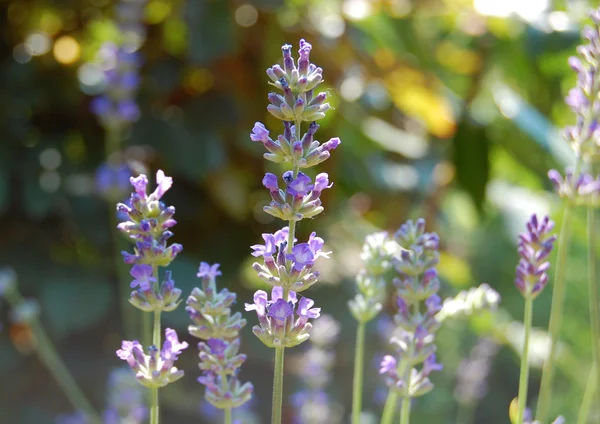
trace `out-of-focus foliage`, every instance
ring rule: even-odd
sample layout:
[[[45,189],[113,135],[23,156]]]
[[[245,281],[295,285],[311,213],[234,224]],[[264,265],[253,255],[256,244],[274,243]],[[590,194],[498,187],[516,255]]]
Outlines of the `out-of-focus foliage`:
[[[247,0],[150,0],[144,12],[148,38],[143,46],[142,82],[138,98],[143,114],[122,143],[123,156],[150,169],[164,168],[176,180],[167,202],[177,207],[178,224],[175,238],[186,250],[173,264],[173,276],[185,294],[196,285],[195,268],[198,261],[222,262],[223,284],[236,291],[242,304],[261,283],[250,273],[249,245],[259,241],[261,232],[276,230],[277,222],[261,211],[269,196],[260,184],[264,171],[278,172],[282,169],[261,159],[262,149],[248,140],[254,121],[262,121],[277,133],[277,122],[266,113],[268,85],[264,70],[280,58],[280,45],[306,38],[314,45],[312,60],[322,67],[334,109],[322,123],[318,139],[340,136],[344,143],[320,169],[329,173],[336,186],[324,194],[325,214],[298,229],[301,238],[316,228],[334,252],[332,261],[320,263],[324,278],[311,297],[343,324],[331,395],[349,410],[354,324],[340,296],[351,297],[362,237],[378,228],[393,230],[408,217],[422,216],[441,237],[443,250],[440,271],[446,296],[486,281],[503,295],[501,311],[446,325],[439,336],[438,360],[446,365],[437,378],[435,391],[415,403],[413,422],[456,423],[456,369],[481,336],[489,336],[502,345],[492,364],[488,394],[472,406],[475,423],[497,424],[508,422],[508,405],[517,392],[519,343],[523,301],[512,282],[516,263],[516,235],[530,213],[552,213],[560,226],[560,205],[550,191],[546,170],[570,163],[572,156],[555,129],[573,120],[562,99],[575,80],[566,62],[577,44],[587,2],[552,2],[545,0]],[[101,42],[116,38],[112,0],[1,0],[0,12],[0,263],[14,266],[25,295],[40,298],[45,324],[78,381],[96,405],[102,405],[107,373],[119,363],[114,353],[122,337],[110,214],[115,210],[95,192],[94,170],[106,160],[104,133],[89,110],[90,97],[97,93],[97,71],[91,64]],[[71,411],[69,405],[37,358],[26,354],[25,329],[14,326],[0,332],[0,421],[10,423],[49,423],[54,415]],[[585,221],[581,215],[575,225],[563,336],[566,345],[552,410],[574,421],[591,363],[584,267]],[[201,389],[194,379],[196,357],[190,348],[179,364],[187,373],[185,381],[165,391],[165,422],[192,422],[200,411]],[[269,409],[271,354],[249,333],[249,324],[242,343],[251,360],[243,373],[257,386],[254,408],[266,419]],[[534,406],[552,290],[546,290],[535,303],[534,325],[541,330],[534,351],[530,404]],[[383,404],[375,360],[366,362],[366,408],[379,413]],[[367,357],[379,357],[388,347],[378,330],[386,325],[369,326]],[[165,316],[165,323],[185,332],[187,320],[183,310]],[[286,380],[286,393],[293,394],[294,379]]]

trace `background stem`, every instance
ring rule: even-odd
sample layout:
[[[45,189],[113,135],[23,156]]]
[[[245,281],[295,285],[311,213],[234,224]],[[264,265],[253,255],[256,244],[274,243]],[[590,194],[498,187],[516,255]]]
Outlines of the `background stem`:
[[[557,348],[564,308],[565,288],[566,278],[566,268],[568,252],[568,246],[570,237],[571,225],[572,206],[567,202],[564,211],[562,227],[557,244],[557,257],[550,318],[549,329],[551,340],[550,352],[544,364],[543,369],[536,417],[542,423],[546,422],[548,417],[555,367]],[[578,174],[577,168],[574,174],[574,179]]]
[[[381,424],[392,424],[396,411],[397,405],[397,400],[398,394],[393,390],[389,390],[387,398],[385,404],[382,416]]]
[[[352,414],[352,424],[360,424],[360,417],[362,402],[363,373],[364,359],[364,351],[365,335],[366,323],[362,322],[359,322],[357,329],[355,352],[354,374],[353,385]]]
[[[523,350],[521,360],[518,399],[518,405],[517,424],[523,424],[525,411],[527,402],[529,373],[529,342],[532,323],[532,318],[533,300],[529,294],[525,299],[524,324],[524,333]]]
[[[597,241],[596,228],[596,214],[594,206],[590,205],[587,211],[587,218],[588,244],[587,248],[588,254],[588,269],[589,303],[591,327],[592,352],[593,354],[596,379],[595,387],[600,387],[600,352],[598,343],[600,342],[600,319],[598,289],[596,262],[596,245]],[[596,405],[600,408],[600,390],[596,390]]]
[[[587,424],[590,410],[596,388],[597,381],[596,378],[596,364],[593,364],[590,372],[581,404],[578,417],[577,424]]]
[[[46,367],[62,390],[74,409],[84,412],[93,424],[100,424],[101,420],[98,414],[77,384],[75,380],[65,364],[60,357],[53,343],[47,334],[39,319],[36,316],[29,324],[33,334],[36,353],[41,361]],[[16,289],[5,292],[5,297],[13,309],[17,308],[25,301]]]
[[[284,347],[275,348],[275,360],[274,379],[273,388],[272,411],[272,417],[271,424],[281,424],[282,418],[283,390],[284,353]]]

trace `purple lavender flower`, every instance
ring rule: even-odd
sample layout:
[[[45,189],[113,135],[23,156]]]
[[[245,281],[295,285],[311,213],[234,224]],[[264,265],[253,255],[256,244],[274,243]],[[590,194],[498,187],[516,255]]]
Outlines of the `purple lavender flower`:
[[[310,178],[305,174],[299,171],[295,180],[290,170],[284,174],[283,179],[287,182],[289,178],[290,181],[287,185],[287,193],[288,193],[295,197],[301,196],[302,197],[308,194],[309,191],[313,190],[314,186]]]
[[[552,249],[556,237],[550,234],[555,224],[546,216],[540,221],[534,213],[527,225],[527,232],[520,234],[518,252],[521,258],[517,266],[516,273],[515,284],[519,291],[526,297],[531,296],[535,298],[546,285],[548,281],[547,271],[551,264],[546,260]]]
[[[149,265],[142,264],[140,265],[134,265],[130,272],[131,276],[135,278],[130,285],[131,288],[140,287],[140,289],[144,291],[149,290],[152,282],[156,281],[156,279],[153,275],[153,268]]]
[[[202,278],[202,289],[194,288],[187,302],[188,306],[186,310],[196,325],[189,326],[189,334],[206,341],[198,344],[200,362],[198,367],[205,373],[197,381],[206,386],[205,399],[217,408],[237,408],[250,400],[254,388],[251,383],[241,384],[237,378],[238,370],[246,359],[246,355],[239,353],[240,343],[239,332],[246,322],[238,311],[232,315],[230,307],[237,296],[225,289],[217,293],[215,278],[220,275],[219,264],[210,265],[202,261],[199,270],[198,277]]]
[[[324,240],[316,236],[315,232],[311,233],[308,242],[295,244],[290,253],[286,253],[288,228],[285,227],[274,234],[262,234],[266,245],[251,245],[253,257],[263,257],[264,265],[255,262],[253,266],[262,280],[273,286],[282,286],[295,292],[303,291],[316,283],[319,275],[318,271],[313,270],[314,263],[319,257],[329,258],[330,252],[323,251]]]
[[[246,311],[256,311],[260,325],[253,326],[253,332],[267,347],[293,347],[308,339],[312,324],[307,320],[318,318],[320,314],[320,308],[312,308],[314,303],[311,299],[303,298],[298,304],[296,293],[290,291],[289,301],[283,300],[283,289],[279,287],[273,287],[270,300],[268,300],[267,293],[261,290],[257,291],[254,296],[254,303],[245,305]],[[299,317],[294,323],[294,312]]]
[[[384,356],[380,369],[390,390],[394,390],[404,397],[412,398],[424,395],[433,389],[429,376],[431,372],[441,370],[441,365],[436,362],[435,349],[435,334],[440,325],[436,318],[442,307],[441,300],[437,294],[439,287],[435,266],[439,259],[438,247],[440,242],[436,233],[425,233],[425,221],[420,219],[415,222],[409,220],[396,232],[395,239],[402,249],[398,257],[391,260],[399,275],[394,281],[398,296],[397,300],[398,312],[393,319],[398,327],[397,336],[393,336],[390,341],[396,348],[397,357],[388,355]],[[423,364],[420,370],[416,368],[419,364]],[[424,309],[420,304],[424,302]]]
[[[144,353],[143,348],[138,341],[123,341],[121,349],[117,350],[117,356],[121,359],[127,362],[131,369],[136,373],[136,377],[141,384],[150,388],[158,388],[163,387],[170,383],[174,382],[183,377],[184,372],[176,368],[174,364],[182,350],[188,347],[188,342],[179,342],[177,334],[175,330],[167,328],[165,332],[165,341],[160,351],[154,346],[149,346],[147,355]]]
[[[98,191],[103,197],[112,202],[124,198],[130,186],[129,181],[132,174],[130,167],[126,164],[116,164],[107,162],[98,167],[96,173],[96,186]]]
[[[246,320],[242,319],[240,311],[231,315],[231,305],[235,302],[236,294],[224,289],[217,291],[216,282],[216,277],[221,275],[218,264],[210,265],[205,262],[201,262],[197,276],[202,279],[202,288],[194,288],[187,300],[186,311],[194,324],[189,326],[188,330],[191,335],[204,340],[212,339],[220,339],[229,340],[237,338],[239,332],[246,324]]]
[[[176,209],[171,206],[167,207],[161,200],[165,193],[172,185],[172,178],[165,176],[163,171],[159,170],[156,175],[157,187],[154,192],[149,195],[147,193],[148,178],[143,173],[137,177],[131,177],[130,181],[135,193],[131,195],[130,206],[122,203],[117,204],[117,211],[127,214],[128,220],[120,223],[117,228],[136,241],[134,254],[123,252],[125,262],[129,264],[144,264],[156,266],[168,266],[171,262],[182,250],[182,246],[178,243],[167,247],[167,240],[174,234],[169,230],[177,223],[173,218]]]

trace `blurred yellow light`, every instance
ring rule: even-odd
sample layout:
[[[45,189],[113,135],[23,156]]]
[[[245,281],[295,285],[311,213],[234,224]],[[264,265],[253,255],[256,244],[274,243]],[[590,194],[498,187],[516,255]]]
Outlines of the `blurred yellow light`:
[[[53,49],[53,53],[55,58],[59,63],[67,65],[72,64],[78,60],[80,56],[81,49],[79,44],[73,37],[69,36],[63,36],[56,40]]]
[[[388,69],[392,67],[395,63],[395,55],[390,49],[386,48],[380,48],[375,51],[373,57],[374,61],[380,68],[384,69]]]
[[[169,2],[162,0],[157,0],[149,3],[145,11],[145,21],[149,24],[157,24],[164,21],[167,17],[171,14],[172,6]]]
[[[254,25],[257,21],[258,17],[258,13],[255,7],[249,4],[244,4],[237,8],[235,12],[235,19],[238,24],[243,27],[249,27]]]
[[[214,82],[214,78],[210,71],[206,69],[194,69],[187,74],[185,78],[185,85],[187,89],[195,94],[199,94],[207,91],[212,87]]]
[[[470,75],[478,71],[481,65],[481,60],[477,53],[460,47],[450,42],[446,41],[441,43],[436,50],[436,56],[438,61],[444,66],[459,74]]]

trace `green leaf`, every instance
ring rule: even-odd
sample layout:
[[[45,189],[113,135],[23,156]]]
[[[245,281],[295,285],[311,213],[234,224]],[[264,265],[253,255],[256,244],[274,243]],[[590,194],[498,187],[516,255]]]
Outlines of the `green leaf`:
[[[489,141],[486,136],[484,127],[475,124],[467,119],[464,119],[459,125],[453,141],[454,145],[454,155],[453,159],[456,171],[456,177],[458,184],[466,190],[479,210],[481,211],[490,174],[489,151]]]

